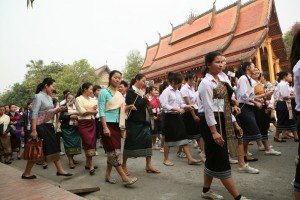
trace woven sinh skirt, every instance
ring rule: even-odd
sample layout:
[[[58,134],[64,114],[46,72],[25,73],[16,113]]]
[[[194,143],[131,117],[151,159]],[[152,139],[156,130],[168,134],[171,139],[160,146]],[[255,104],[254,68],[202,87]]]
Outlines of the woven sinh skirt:
[[[90,156],[95,156],[96,146],[96,124],[94,119],[81,119],[79,120],[78,121],[78,128],[80,136],[82,140],[83,147],[87,156],[92,157]]]
[[[143,157],[152,156],[152,137],[150,132],[149,125],[144,122],[140,122],[128,121],[127,120],[126,125],[127,136],[125,140],[124,149],[123,155],[129,157]]]
[[[164,128],[165,132],[165,145],[169,147],[176,146],[178,146],[188,144],[188,140],[187,139],[185,126],[181,115],[178,113],[166,113],[165,116]]]
[[[61,135],[63,139],[64,146],[66,154],[69,155],[74,155],[81,154],[81,139],[78,130],[79,129],[75,126],[71,126],[71,125],[65,128],[61,128],[62,133]]]
[[[191,113],[192,112],[186,112],[182,115],[183,121],[185,126],[187,139],[200,139],[201,136],[200,131],[200,127],[199,122],[195,122]],[[195,111],[196,114],[197,112],[197,110],[193,110]]]
[[[261,140],[262,138],[260,131],[255,118],[254,110],[254,106],[253,106],[246,104],[240,104],[241,112],[238,116],[237,114],[237,121],[243,130],[244,133],[243,138],[244,141],[252,141]]]
[[[48,162],[51,162],[56,161],[60,159],[60,154],[59,156],[60,150],[60,145],[57,139],[55,132],[54,127],[52,123],[43,123],[45,124],[37,125],[36,127],[39,139],[43,139],[43,151],[45,156],[45,160]]]
[[[121,131],[119,127],[119,123],[114,123],[106,122],[107,126],[110,131],[111,135],[109,136],[105,136],[103,132],[101,132],[101,137],[103,145],[103,147],[106,153],[109,152],[111,152],[120,151],[121,147]],[[101,125],[100,123],[100,128],[103,129],[102,123]]]
[[[289,119],[289,114],[287,106],[285,101],[278,101],[276,105],[277,123],[277,130],[278,132],[287,131],[296,131],[296,121],[294,117],[291,119]]]
[[[268,140],[268,132],[270,125],[270,114],[265,112],[266,108],[265,104],[262,108],[263,109],[258,109],[256,106],[254,109],[255,116],[257,124],[261,134],[262,138],[263,141]]]
[[[200,125],[202,129],[202,136],[205,142],[205,150],[206,158],[204,171],[207,175],[223,180],[231,177],[231,167],[230,167],[228,151],[226,142],[227,140],[226,136],[225,123],[225,119],[223,114],[221,114],[220,117],[221,118],[222,136],[225,142],[224,146],[222,147],[215,143],[212,136],[210,129],[207,124],[205,117],[206,116],[200,116]],[[219,133],[221,134],[220,130],[219,121],[218,117],[215,118],[218,123],[216,127]]]

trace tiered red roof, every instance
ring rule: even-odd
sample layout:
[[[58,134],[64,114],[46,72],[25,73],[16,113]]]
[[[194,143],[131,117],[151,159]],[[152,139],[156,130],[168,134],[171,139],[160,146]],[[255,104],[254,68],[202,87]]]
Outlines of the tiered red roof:
[[[237,64],[254,56],[257,50],[268,35],[272,38],[272,46],[275,54],[280,60],[281,67],[288,65],[287,57],[282,38],[282,34],[276,13],[274,0],[262,0],[250,1],[242,6],[240,0],[235,3],[217,12],[215,7],[203,14],[196,17],[191,21],[189,20],[183,24],[173,28],[172,33],[161,38],[158,44],[148,47],[144,63],[141,70],[149,79],[159,78],[164,76],[171,71],[183,71],[197,67],[204,66],[204,57],[208,52],[218,50],[222,51],[227,58],[228,65],[232,65]]]

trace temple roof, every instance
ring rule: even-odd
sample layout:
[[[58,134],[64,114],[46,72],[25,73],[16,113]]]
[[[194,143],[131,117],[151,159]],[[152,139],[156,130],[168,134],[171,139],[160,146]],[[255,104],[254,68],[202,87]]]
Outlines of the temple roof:
[[[272,46],[276,57],[280,59],[281,66],[287,65],[287,57],[282,38],[282,34],[277,17],[274,0],[253,0],[242,5],[240,0],[216,12],[215,3],[212,9],[198,16],[192,16],[184,23],[172,29],[172,33],[166,36],[160,38],[159,43],[147,48],[146,56],[141,71],[150,79],[161,77],[172,71],[181,71],[191,69],[197,67],[204,66],[204,56],[209,52],[217,50],[221,50],[227,58],[228,65],[233,65],[249,59],[254,56],[257,50],[265,40],[268,37],[272,38]]]

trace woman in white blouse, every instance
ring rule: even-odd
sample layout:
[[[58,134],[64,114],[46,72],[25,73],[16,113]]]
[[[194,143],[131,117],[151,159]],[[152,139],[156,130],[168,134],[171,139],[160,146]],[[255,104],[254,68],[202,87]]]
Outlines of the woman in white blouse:
[[[255,73],[256,69],[255,65],[251,62],[244,62],[242,65],[242,69],[245,74],[239,78],[236,92],[237,94],[237,98],[241,110],[241,114],[237,115],[237,120],[244,132],[243,139],[244,151],[247,155],[248,150],[248,146],[250,141],[261,141],[262,137],[258,126],[256,120],[254,113],[254,107],[262,108],[262,105],[259,99],[256,99],[254,93],[254,87],[256,82],[250,77]],[[246,155],[244,156],[245,162],[255,161],[259,160],[257,158],[253,158]]]
[[[230,193],[236,200],[247,200],[247,198],[242,196],[238,191],[232,179],[227,146],[233,145],[232,140],[237,140],[233,130],[229,126],[233,126],[230,101],[232,93],[231,94],[225,82],[221,81],[218,75],[222,70],[222,56],[220,52],[210,52],[205,56],[206,70],[208,72],[205,77],[201,82],[198,89],[203,108],[200,109],[200,123],[203,137],[205,142],[206,158],[204,173],[204,184],[202,194],[202,198],[213,199],[224,199],[222,196],[212,192],[210,187],[214,178],[218,178]],[[242,130],[235,121],[234,125],[240,136],[242,135]],[[235,149],[239,149],[237,145]]]
[[[277,74],[278,78],[279,76],[278,80],[279,84],[277,85],[278,95],[278,100],[276,106],[277,121],[276,132],[274,139],[276,141],[280,141],[279,134],[282,132],[286,131],[290,131],[293,133],[295,142],[299,141],[297,132],[296,127],[296,121],[293,114],[292,109],[291,99],[294,99],[295,97],[291,95],[291,91],[288,83],[292,81],[292,77],[291,73],[288,73],[284,71],[282,71]],[[281,141],[285,141],[286,140],[281,140]]]
[[[95,116],[98,112],[97,108],[97,104],[93,98],[91,96],[93,93],[93,87],[91,83],[87,82],[86,81],[79,89],[76,96],[76,102],[75,102],[77,113],[78,111],[78,128],[80,136],[81,136],[82,142],[86,157],[86,162],[85,169],[89,169],[90,171],[90,175],[94,175],[95,171],[98,167],[93,165],[92,158],[95,154],[96,150],[96,129]]]
[[[182,146],[185,152],[188,159],[188,164],[192,165],[194,164],[198,164],[202,161],[196,160],[191,156],[190,150],[188,146],[188,141],[187,139],[185,126],[182,118],[182,114],[187,111],[191,110],[191,105],[186,105],[183,101],[180,91],[178,89],[182,82],[182,75],[178,73],[169,73],[168,77],[170,85],[163,91],[159,99],[163,108],[165,113],[164,126],[165,135],[164,156],[164,162],[163,162],[166,166],[170,166],[174,165],[169,159],[168,155],[169,153],[170,147],[175,146]]]
[[[199,123],[200,120],[197,114],[198,105],[197,107],[198,99],[198,95],[199,97],[198,91],[196,92],[194,87],[197,82],[197,77],[192,71],[188,71],[185,77],[185,80],[186,84],[181,88],[180,92],[184,101],[186,105],[192,105],[192,109],[188,112],[183,113],[183,119],[185,126],[187,134],[187,139],[192,139],[197,141],[197,147],[200,147],[202,153],[200,157],[203,162],[205,162],[204,143],[203,138],[201,138]]]

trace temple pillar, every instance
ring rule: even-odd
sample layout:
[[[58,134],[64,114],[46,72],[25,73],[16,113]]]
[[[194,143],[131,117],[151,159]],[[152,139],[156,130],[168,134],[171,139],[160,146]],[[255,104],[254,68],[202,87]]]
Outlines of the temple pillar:
[[[263,72],[261,62],[260,48],[257,49],[256,60],[256,65],[260,72],[262,73]]]
[[[275,82],[274,65],[273,58],[273,53],[271,45],[271,38],[267,38],[266,42],[267,46],[268,54],[268,67],[269,71],[270,81],[272,84]]]
[[[275,64],[275,70],[276,74],[280,72],[280,68],[279,61],[280,63],[279,59],[276,59]]]

